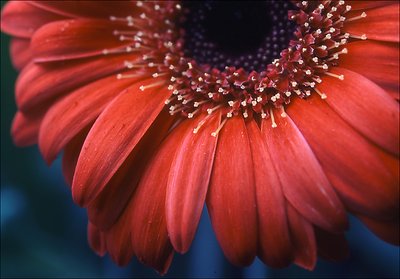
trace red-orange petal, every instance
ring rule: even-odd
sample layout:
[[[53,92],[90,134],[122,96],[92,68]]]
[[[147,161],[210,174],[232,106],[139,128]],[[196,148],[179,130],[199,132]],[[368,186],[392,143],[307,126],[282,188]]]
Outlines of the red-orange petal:
[[[318,254],[320,257],[330,261],[340,261],[346,259],[349,255],[349,249],[348,244],[345,237],[343,233],[339,234],[335,234],[327,232],[319,228],[315,227],[315,233],[317,244],[318,250]]]
[[[390,1],[381,0],[377,1],[373,1],[365,0],[367,1],[361,0],[351,0],[346,2],[347,5],[351,5],[352,9],[350,10],[361,10],[374,8],[389,5],[394,3],[396,2],[392,0]]]
[[[100,256],[104,256],[106,252],[106,244],[105,240],[104,233],[102,232],[95,226],[92,223],[88,222],[87,231],[88,242],[90,247],[94,251]]]
[[[347,69],[362,75],[371,80],[379,85],[391,85],[395,86],[399,84],[399,45],[394,43],[388,43],[369,40],[364,41],[358,41],[347,44],[348,54],[340,57],[340,67]]]
[[[18,111],[14,117],[12,125],[11,132],[13,139],[15,145],[22,147],[33,145],[37,143],[40,125],[43,117],[43,114],[38,115],[34,116],[28,116],[23,113]]]
[[[400,244],[400,240],[399,221],[398,216],[397,217],[396,220],[388,221],[378,221],[364,216],[358,215],[359,219],[363,222],[365,226],[380,238],[385,241],[391,244],[399,246]],[[398,212],[397,211],[397,215],[400,213]]]
[[[64,149],[62,160],[62,168],[63,174],[68,186],[71,187],[77,161],[84,142],[89,131],[93,123],[91,123],[72,139],[67,144]]]
[[[312,96],[307,100],[295,100],[287,109],[288,113],[302,133],[316,155],[329,179],[348,208],[359,213],[380,219],[392,218],[393,212],[398,208],[399,198],[399,191],[398,187],[399,177],[386,166],[384,158],[390,159],[390,156],[384,153],[358,133],[330,108],[326,102],[317,96]],[[396,161],[398,166],[398,160],[391,159]]]
[[[400,84],[393,85],[389,84],[380,84],[381,87],[394,99],[398,101],[399,101],[400,97]]]
[[[184,253],[188,251],[195,235],[196,231],[202,212],[211,174],[217,142],[217,137],[211,135],[219,126],[221,117],[220,113],[216,113],[207,120],[202,129],[197,133],[190,132],[186,134],[175,155],[168,178],[166,200],[165,204],[166,208],[167,227],[171,242],[177,252]],[[192,129],[195,129],[199,122],[204,120],[206,116],[202,117],[197,117],[193,124]]]
[[[330,71],[336,75],[343,74],[345,79],[342,81],[336,78],[328,76],[324,78],[322,83],[317,87],[329,97],[325,101],[345,120],[355,129],[382,148],[395,155],[399,155],[399,104],[382,89],[374,83],[362,76],[354,72],[342,68],[336,67]]]
[[[286,198],[308,221],[330,231],[341,232],[347,228],[347,220],[345,211],[341,202],[329,182],[319,163],[304,137],[290,118],[291,117],[282,117],[279,113],[275,112],[275,119],[277,127],[273,128],[269,120],[262,121],[262,130],[272,159],[278,175],[281,182],[283,191]]]
[[[109,254],[113,261],[120,266],[124,266],[128,264],[134,255],[134,251],[131,242],[131,235],[132,233],[130,224],[132,220],[132,215],[129,210],[125,210],[116,223],[108,230],[104,232],[104,235],[106,243],[106,247]]]
[[[34,33],[37,29],[46,24],[53,21],[65,19],[65,17],[48,12],[36,7],[32,5],[26,1],[9,1],[2,10],[1,15],[1,31],[17,37],[26,38],[30,38]]]
[[[26,39],[14,38],[12,38],[10,44],[10,55],[13,66],[18,70],[20,70],[27,65],[32,58],[32,55],[30,49],[30,41]]]
[[[56,21],[45,25],[36,31],[32,38],[31,45],[31,49],[34,55],[35,62],[40,62],[59,61],[103,55],[104,49],[114,49],[119,47],[128,46],[127,42],[120,41],[118,36],[114,35],[113,31],[121,29],[123,25],[107,20],[83,19],[71,19],[69,20]]]
[[[128,209],[132,212],[131,228],[132,230],[132,242],[137,258],[145,264],[151,266],[156,269],[162,274],[166,273],[172,259],[173,251],[168,235],[165,212],[165,202],[168,177],[175,154],[183,139],[188,133],[192,133],[193,120],[185,120],[176,127],[161,145],[156,153],[147,165],[139,184]]]
[[[380,7],[372,9],[366,11],[367,15],[366,17],[361,19],[345,23],[343,29],[344,32],[347,32],[353,35],[357,35],[359,36],[365,34],[368,39],[391,42],[399,42],[399,3],[394,1],[394,4]],[[355,11],[353,12],[349,12],[346,16],[346,18],[351,18],[355,16],[359,16],[361,13],[361,11]]]
[[[125,79],[119,80],[114,76],[110,76],[96,81],[78,89],[54,104],[45,115],[40,129],[39,138],[39,147],[43,156],[49,164],[55,159],[57,155],[64,147],[66,143],[87,125],[95,120],[109,103],[125,89],[135,82],[140,82],[140,78],[136,79]]]
[[[96,121],[88,135],[79,158],[72,188],[73,197],[75,202],[82,206],[87,206],[104,188],[104,187],[122,164],[156,118],[165,105],[164,102],[170,95],[170,91],[164,86],[160,88],[161,82],[165,81],[151,78],[142,82],[144,91],[141,90],[139,84],[128,89],[113,100],[102,113]],[[151,87],[146,89],[147,85]]]
[[[72,91],[95,80],[122,70],[126,67],[121,62],[122,60],[135,58],[131,56],[123,56],[101,57],[76,61],[72,61],[57,63],[51,63],[41,64],[31,63],[25,67],[19,76],[16,85],[16,101],[18,106],[23,112],[34,108],[46,101],[54,99]]]
[[[286,209],[286,204],[279,179],[260,130],[255,121],[249,121],[247,124],[247,130],[251,147],[254,170],[256,191],[257,210],[258,214],[259,242],[258,256],[268,265],[274,267],[283,267],[289,265],[292,260],[292,247],[288,225]]]
[[[125,208],[132,194],[135,190],[141,177],[144,168],[154,151],[165,137],[174,120],[166,111],[162,111],[160,114],[118,170],[104,188],[104,189],[89,205],[87,209],[89,220],[102,230],[107,230],[114,224]]]
[[[253,173],[253,165],[247,132],[244,121],[242,117],[235,117],[228,120],[219,134],[216,156],[207,197],[207,205],[212,224],[218,240],[226,257],[233,263],[240,266],[249,265],[253,260],[257,252],[258,234],[257,215],[254,180]]]
[[[301,214],[289,203],[287,203],[287,210],[288,218],[295,258],[294,262],[301,267],[309,270],[313,270],[315,266],[317,259],[317,249],[315,237],[313,227],[310,222],[303,218]]]
[[[111,16],[125,17],[134,15],[140,11],[136,5],[136,1],[95,1],[91,0],[87,1],[76,0],[62,1],[56,0],[58,1],[31,1],[31,4],[44,10],[61,15],[70,17],[79,18],[83,17],[86,18],[103,18],[107,19]]]

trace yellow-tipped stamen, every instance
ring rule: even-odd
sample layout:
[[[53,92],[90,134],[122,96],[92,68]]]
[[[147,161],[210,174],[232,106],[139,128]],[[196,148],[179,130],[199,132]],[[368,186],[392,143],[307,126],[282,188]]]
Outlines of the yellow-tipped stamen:
[[[287,117],[287,114],[283,106],[281,108],[282,113],[281,111],[281,116],[283,117]]]
[[[277,126],[276,121],[275,123],[274,115],[272,109],[270,109],[270,113],[272,125],[271,124],[272,128],[276,128]]]
[[[225,124],[227,122],[228,118],[225,118],[221,123],[217,129],[217,130],[211,133],[212,136],[215,137],[216,137]]]
[[[346,19],[346,22],[350,22],[353,21],[367,17],[367,15],[364,11],[361,15]]]
[[[337,78],[338,79],[343,81],[344,79],[344,75],[337,75],[329,72],[325,72],[326,75]]]
[[[327,97],[327,95],[326,94],[321,92],[321,91],[316,88],[314,88],[315,92],[322,98],[320,99],[326,99]]]
[[[367,38],[366,34],[358,35],[350,34],[349,36],[352,38],[362,40],[367,40]]]
[[[193,133],[195,133],[196,134],[204,124],[211,116],[211,114],[208,114],[204,119],[200,121],[196,128],[193,129]]]
[[[158,81],[160,82],[155,82],[151,84],[145,86],[143,85],[142,85],[138,88],[142,91],[144,91],[150,88],[159,86],[165,83],[164,81]]]

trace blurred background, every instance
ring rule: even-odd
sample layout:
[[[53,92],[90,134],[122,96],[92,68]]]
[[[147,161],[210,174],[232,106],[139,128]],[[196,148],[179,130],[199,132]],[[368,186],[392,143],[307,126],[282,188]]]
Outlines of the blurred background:
[[[87,220],[85,211],[74,204],[69,191],[62,177],[60,159],[51,166],[47,166],[41,157],[37,147],[18,148],[13,145],[9,132],[12,119],[16,109],[14,98],[14,85],[17,74],[11,65],[8,52],[9,37],[1,33],[1,104],[1,277],[91,277],[97,278],[122,277],[139,278],[158,277],[157,273],[133,260],[129,266],[121,268],[115,265],[108,256],[101,258],[95,255],[88,246],[86,239],[86,228]],[[399,278],[399,248],[388,244],[378,239],[353,217],[351,220],[351,228],[347,235],[351,250],[351,257],[346,261],[339,263],[331,263],[320,260],[312,273],[293,266],[280,270],[268,268],[257,260],[249,268],[236,268],[226,261],[218,245],[206,212],[204,212],[195,240],[189,252],[185,255],[176,255],[169,271],[165,278],[172,277],[233,277],[258,278],[262,277],[281,278],[319,278],[324,277]]]

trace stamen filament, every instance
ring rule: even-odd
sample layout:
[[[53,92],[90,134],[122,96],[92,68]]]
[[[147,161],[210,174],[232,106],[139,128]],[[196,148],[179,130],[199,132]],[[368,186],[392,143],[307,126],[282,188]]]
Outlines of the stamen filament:
[[[215,137],[216,137],[225,124],[227,122],[228,118],[225,118],[221,123],[217,129],[217,130],[211,133],[212,136]]]
[[[320,99],[326,99],[327,97],[328,96],[324,93],[323,93],[316,88],[314,88],[315,92],[322,98]]]
[[[368,39],[367,38],[366,34],[359,35],[355,35],[351,34],[349,36],[352,38],[357,39],[364,40]]]
[[[364,12],[360,15],[352,18],[350,18],[346,19],[346,22],[349,22],[364,18],[368,15]]]
[[[277,126],[276,121],[275,123],[274,115],[272,109],[270,109],[270,113],[272,125],[271,124],[272,128],[276,128]]]
[[[340,80],[344,80],[344,75],[337,75],[332,73],[326,72],[325,73],[326,75],[334,77],[339,79]]]

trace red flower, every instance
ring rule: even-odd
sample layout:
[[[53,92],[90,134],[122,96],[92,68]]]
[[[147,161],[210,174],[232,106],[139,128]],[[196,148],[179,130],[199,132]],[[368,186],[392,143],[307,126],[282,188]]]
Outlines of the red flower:
[[[283,267],[293,262],[307,269],[313,269],[318,255],[335,260],[346,257],[347,245],[344,234],[348,226],[347,213],[354,214],[379,237],[391,243],[399,244],[399,125],[398,97],[399,71],[399,3],[390,1],[296,1],[297,9],[289,12],[289,17],[297,26],[290,42],[280,41],[284,46],[279,59],[260,67],[260,62],[274,55],[277,47],[263,49],[260,58],[230,59],[221,54],[200,55],[216,48],[196,37],[192,41],[184,34],[186,4],[173,2],[87,1],[9,2],[2,12],[2,30],[12,35],[11,54],[15,67],[22,70],[16,85],[17,112],[13,124],[12,132],[16,145],[38,144],[48,164],[63,150],[63,169],[75,202],[87,209],[89,218],[88,233],[90,246],[101,256],[108,252],[117,264],[127,264],[133,256],[164,274],[170,265],[174,251],[185,253],[191,245],[205,201],[219,242],[227,258],[236,265],[249,265],[256,255],[273,267]],[[277,14],[290,4],[278,1],[273,4]],[[279,38],[272,29],[271,40]]]

